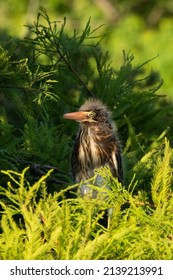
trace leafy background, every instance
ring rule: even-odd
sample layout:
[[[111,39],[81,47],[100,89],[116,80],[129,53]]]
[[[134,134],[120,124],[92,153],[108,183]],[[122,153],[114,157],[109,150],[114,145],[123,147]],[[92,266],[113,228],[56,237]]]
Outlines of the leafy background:
[[[164,94],[168,94],[172,97],[172,63],[173,54],[172,50],[173,42],[172,36],[173,12],[173,2],[168,0],[164,1],[160,0],[151,1],[147,0],[133,0],[129,2],[128,0],[105,0],[99,1],[95,0],[83,1],[80,3],[76,0],[71,1],[55,0],[46,1],[44,0],[23,0],[19,8],[16,0],[9,0],[5,1],[1,0],[0,23],[2,37],[8,34],[22,38],[28,32],[25,25],[34,21],[40,5],[44,6],[52,20],[58,20],[63,21],[64,16],[68,18],[68,31],[73,28],[82,29],[90,16],[92,19],[92,24],[93,28],[103,25],[101,32],[107,36],[102,43],[102,48],[110,53],[112,62],[114,67],[120,67],[122,63],[122,50],[131,51],[135,56],[135,64],[140,64],[152,58],[156,58],[147,66],[149,71],[154,71],[155,75],[159,75],[165,81],[160,92]]]
[[[22,1],[19,9],[17,1],[2,1],[1,20],[3,24],[1,30],[0,63],[0,169],[1,220],[0,229],[0,259],[172,259],[173,245],[172,213],[173,209],[172,182],[172,111],[171,74],[172,7],[170,1],[156,1],[152,3],[148,1],[126,1],[65,1]],[[74,186],[71,178],[70,157],[78,125],[63,119],[62,115],[78,108],[88,97],[95,97],[103,100],[111,110],[113,119],[117,125],[123,149],[123,162],[125,174],[124,186],[120,185],[105,168],[96,171],[110,183],[112,191],[107,193],[107,200],[103,199],[104,189],[100,189],[98,198],[94,200],[73,197]],[[106,229],[104,221],[106,209],[114,206],[114,215],[110,229]],[[39,8],[40,3],[45,7]],[[26,23],[28,27],[21,27]]]

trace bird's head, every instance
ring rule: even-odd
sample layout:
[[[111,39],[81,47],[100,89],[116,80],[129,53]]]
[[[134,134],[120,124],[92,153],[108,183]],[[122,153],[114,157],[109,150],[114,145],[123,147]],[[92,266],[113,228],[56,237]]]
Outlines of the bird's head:
[[[109,113],[105,105],[100,101],[96,99],[88,99],[79,109],[79,111],[75,112],[68,113],[63,115],[64,118],[78,121],[82,123],[94,123],[98,122],[103,123],[108,122]]]

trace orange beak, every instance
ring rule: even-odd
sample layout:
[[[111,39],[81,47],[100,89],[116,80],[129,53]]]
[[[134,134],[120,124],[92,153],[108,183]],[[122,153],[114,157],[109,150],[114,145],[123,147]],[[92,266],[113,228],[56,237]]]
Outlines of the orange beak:
[[[82,111],[77,111],[79,112],[74,112],[68,113],[63,115],[63,118],[68,119],[79,121],[83,121],[87,119],[88,115],[88,112]]]

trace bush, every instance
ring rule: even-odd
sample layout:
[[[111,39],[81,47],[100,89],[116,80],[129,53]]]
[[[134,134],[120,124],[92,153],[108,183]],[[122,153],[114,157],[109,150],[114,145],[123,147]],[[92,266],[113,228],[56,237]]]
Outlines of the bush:
[[[172,215],[173,199],[172,192],[170,188],[172,177],[172,173],[170,164],[172,152],[166,140],[163,156],[158,156],[156,164],[153,169],[153,176],[151,184],[151,195],[152,203],[140,193],[134,197],[131,187],[139,183],[135,180],[132,181],[129,190],[125,190],[110,173],[106,168],[100,170],[101,176],[109,181],[112,191],[107,190],[107,195],[108,199],[106,201],[101,199],[102,195],[96,199],[91,200],[86,198],[67,199],[63,199],[64,192],[75,187],[72,186],[61,192],[52,194],[47,193],[45,181],[50,175],[51,171],[32,185],[26,180],[27,167],[21,174],[13,171],[3,171],[3,174],[8,176],[10,180],[7,187],[1,187],[0,192],[4,199],[1,205],[3,209],[3,213],[1,219],[0,258],[3,259],[128,259],[172,259],[173,255],[172,230]],[[100,219],[103,218],[104,211],[110,206],[114,206],[114,216],[109,230],[100,225]],[[99,192],[104,191],[99,188]],[[128,203],[128,207],[123,206]]]

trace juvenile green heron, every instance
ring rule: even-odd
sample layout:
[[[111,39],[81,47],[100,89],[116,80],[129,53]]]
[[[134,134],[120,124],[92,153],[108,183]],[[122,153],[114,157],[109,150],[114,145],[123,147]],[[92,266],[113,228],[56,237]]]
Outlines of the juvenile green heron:
[[[94,99],[89,99],[81,106],[78,112],[67,113],[63,116],[64,118],[78,121],[80,124],[80,128],[75,142],[73,151],[72,156],[72,168],[73,178],[75,183],[79,183],[93,177],[95,169],[97,169],[102,166],[108,166],[110,169],[113,176],[118,178],[119,182],[122,182],[123,178],[122,164],[121,157],[121,149],[116,130],[110,119],[110,114],[105,105],[101,101]],[[80,190],[82,197],[92,191],[87,184],[80,184]],[[92,196],[95,196],[94,191]],[[98,181],[101,181],[99,177]]]

